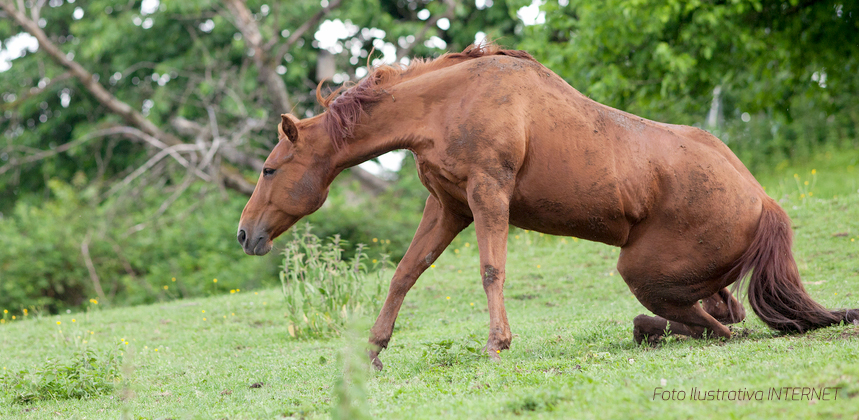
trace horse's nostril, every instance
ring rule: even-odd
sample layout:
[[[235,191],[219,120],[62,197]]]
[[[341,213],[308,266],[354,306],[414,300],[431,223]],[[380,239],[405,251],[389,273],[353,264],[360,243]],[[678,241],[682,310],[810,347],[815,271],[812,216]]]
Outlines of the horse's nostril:
[[[242,245],[244,245],[247,238],[247,235],[244,229],[240,229],[237,236],[238,242]]]

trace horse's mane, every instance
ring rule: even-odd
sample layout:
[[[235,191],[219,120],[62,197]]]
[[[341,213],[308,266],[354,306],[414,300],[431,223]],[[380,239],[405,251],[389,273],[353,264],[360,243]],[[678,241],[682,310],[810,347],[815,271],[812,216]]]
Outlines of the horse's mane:
[[[327,110],[323,117],[323,125],[336,149],[344,147],[347,139],[353,136],[354,129],[366,105],[376,102],[386,95],[386,88],[429,72],[454,65],[467,60],[494,55],[502,55],[536,61],[531,55],[524,51],[502,49],[493,42],[468,46],[462,53],[447,53],[435,59],[427,59],[417,58],[412,60],[409,65],[396,64],[375,66],[365,78],[352,85],[344,84],[326,97],[322,97],[317,88],[317,100]]]

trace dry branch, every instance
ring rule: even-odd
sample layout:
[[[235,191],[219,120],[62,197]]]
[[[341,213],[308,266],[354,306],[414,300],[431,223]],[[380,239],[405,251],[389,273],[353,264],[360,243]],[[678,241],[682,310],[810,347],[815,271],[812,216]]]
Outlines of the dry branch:
[[[6,0],[0,0],[0,7],[27,32],[37,38],[40,48],[55,62],[66,69],[103,105],[109,110],[126,120],[131,126],[135,127],[147,135],[143,139],[154,146],[159,147],[149,140],[155,139],[167,146],[159,148],[163,151],[181,145],[183,150],[189,150],[184,142],[175,136],[162,130],[125,102],[121,101],[99,84],[95,77],[81,65],[62,52],[49,38],[36,22],[26,16],[23,12],[23,4],[20,10]],[[229,177],[230,181],[227,186],[246,194],[253,191],[253,185],[249,183],[242,177],[231,174],[221,174],[225,179]],[[229,160],[235,159],[243,163],[250,162],[254,159],[237,150],[233,149],[230,156],[224,156]]]
[[[276,72],[268,51],[263,44],[263,39],[258,26],[246,4],[241,0],[225,0],[225,4],[232,16],[225,16],[233,22],[253,51],[253,59],[259,73],[260,78],[267,87],[274,106],[279,112],[288,112],[293,108],[284,81]]]

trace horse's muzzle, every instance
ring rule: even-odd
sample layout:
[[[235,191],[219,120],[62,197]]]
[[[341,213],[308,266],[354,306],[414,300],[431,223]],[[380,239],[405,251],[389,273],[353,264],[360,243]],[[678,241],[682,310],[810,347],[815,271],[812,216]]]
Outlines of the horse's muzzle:
[[[261,231],[253,232],[249,235],[246,229],[240,228],[237,236],[237,240],[243,248],[244,252],[249,255],[264,255],[271,251],[272,245],[267,232]]]

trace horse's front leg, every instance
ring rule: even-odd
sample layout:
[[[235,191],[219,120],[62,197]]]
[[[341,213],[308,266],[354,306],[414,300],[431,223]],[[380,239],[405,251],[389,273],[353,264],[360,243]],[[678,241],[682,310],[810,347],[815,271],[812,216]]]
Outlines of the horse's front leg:
[[[483,286],[487,296],[490,321],[490,331],[485,351],[496,360],[500,360],[500,351],[509,348],[512,338],[503,299],[503,291],[507,251],[507,241],[509,226],[509,205],[512,186],[499,181],[489,176],[478,176],[469,181],[468,202],[473,214],[480,256],[480,269]]]
[[[407,251],[397,267],[390,285],[389,291],[380,313],[371,331],[369,355],[373,365],[378,371],[384,367],[378,357],[379,352],[387,346],[392,334],[394,324],[406,294],[415,283],[417,279],[438,257],[456,236],[460,232],[471,223],[471,220],[452,213],[445,209],[432,194],[427,200],[421,221],[414,237]]]

